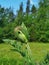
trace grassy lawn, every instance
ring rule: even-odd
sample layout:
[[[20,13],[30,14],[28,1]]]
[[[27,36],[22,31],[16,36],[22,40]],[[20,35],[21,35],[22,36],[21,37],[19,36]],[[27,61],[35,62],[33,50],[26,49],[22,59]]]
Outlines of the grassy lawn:
[[[12,50],[13,49],[14,49],[11,45],[7,44],[0,44],[0,65],[2,65],[3,62],[3,65],[19,65],[19,64],[22,59],[23,62],[23,59],[21,55],[17,52]],[[18,62],[18,60],[19,60],[19,61]]]
[[[21,59],[22,57],[18,52],[11,50],[15,48],[14,47],[8,44],[0,44],[0,57],[6,58],[10,58],[17,59],[15,58]]]
[[[47,53],[48,51],[49,53],[49,44],[47,43],[43,43],[31,42],[33,43],[29,43],[30,47],[32,51],[32,55],[34,60],[39,62],[39,61],[43,60],[45,56]],[[23,59],[21,55],[17,52],[16,51],[12,51],[11,49],[15,48],[8,44],[0,44],[0,58],[15,59],[20,60],[22,60]]]
[[[33,57],[35,61],[39,61],[38,62],[43,60],[46,55],[49,51],[49,43],[41,43],[35,42],[37,43],[34,42],[30,44],[30,49],[31,47]]]

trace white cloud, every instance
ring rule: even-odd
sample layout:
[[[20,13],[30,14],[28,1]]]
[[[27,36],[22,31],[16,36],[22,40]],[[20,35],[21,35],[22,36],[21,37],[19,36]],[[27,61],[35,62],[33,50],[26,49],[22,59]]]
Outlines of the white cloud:
[[[30,4],[33,5],[35,3],[31,0],[30,0]]]

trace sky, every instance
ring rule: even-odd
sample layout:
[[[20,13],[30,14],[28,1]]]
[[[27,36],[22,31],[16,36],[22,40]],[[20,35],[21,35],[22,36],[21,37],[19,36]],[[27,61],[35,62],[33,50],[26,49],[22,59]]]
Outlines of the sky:
[[[23,2],[23,7],[25,12],[27,0],[0,0],[0,5],[5,8],[9,8],[9,7],[13,8],[14,13],[16,13],[17,10],[19,10],[19,5],[20,7],[21,2]],[[33,4],[38,7],[38,0],[30,0],[31,7]]]

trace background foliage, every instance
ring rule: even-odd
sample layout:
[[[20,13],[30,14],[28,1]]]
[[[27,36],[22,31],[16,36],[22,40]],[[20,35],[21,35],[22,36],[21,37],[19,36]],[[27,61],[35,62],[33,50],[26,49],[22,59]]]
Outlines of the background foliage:
[[[23,22],[25,24],[28,30],[29,36],[28,37],[29,41],[38,41],[45,42],[49,42],[49,5],[48,0],[47,1],[45,0],[39,0],[39,8],[36,8],[35,5],[32,5],[31,10],[30,7],[30,2],[31,1],[27,0],[27,1],[26,5],[27,3],[26,10],[24,13],[23,8],[23,1],[20,5],[20,7],[18,11],[17,10],[17,15],[14,14],[12,9],[10,8],[6,8],[6,9],[0,6],[0,40],[1,42],[3,38],[6,38],[15,39],[14,32],[13,32],[15,27],[21,25]]]

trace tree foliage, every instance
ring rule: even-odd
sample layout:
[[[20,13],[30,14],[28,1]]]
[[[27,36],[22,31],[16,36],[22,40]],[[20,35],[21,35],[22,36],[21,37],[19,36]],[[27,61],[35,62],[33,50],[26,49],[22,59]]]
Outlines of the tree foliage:
[[[3,34],[3,35],[2,37],[1,34],[2,35],[0,32],[1,35],[0,36],[1,36],[0,38],[10,38],[13,39],[11,38],[15,39],[14,32],[13,32],[15,27],[21,25],[23,23],[24,23],[23,28],[25,24],[25,26],[26,26],[29,33],[29,37],[28,35],[29,41],[36,41],[49,42],[49,0],[45,1],[47,0],[39,0],[39,8],[36,8],[33,4],[31,9],[30,7],[30,0],[27,0],[26,9],[26,10],[24,13],[23,7],[23,3],[21,2],[19,10],[17,12],[16,17],[14,14],[12,9],[10,8],[6,8],[5,10],[5,8],[0,6],[0,29]],[[3,30],[3,31],[2,32],[2,30]]]

